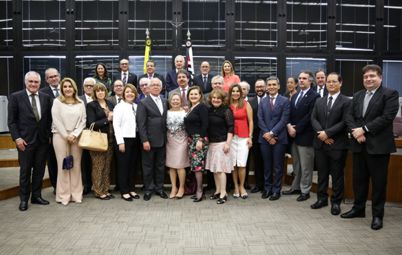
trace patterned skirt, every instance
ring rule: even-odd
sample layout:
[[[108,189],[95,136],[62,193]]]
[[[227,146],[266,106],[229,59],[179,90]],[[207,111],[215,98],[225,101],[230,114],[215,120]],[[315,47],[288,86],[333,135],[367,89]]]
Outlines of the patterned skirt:
[[[196,134],[188,137],[189,151],[189,155],[191,171],[197,172],[200,171],[204,171],[205,169],[205,161],[208,148],[208,142],[205,138],[204,140],[202,149],[198,151],[196,149],[196,144],[199,139],[200,139],[200,135]]]

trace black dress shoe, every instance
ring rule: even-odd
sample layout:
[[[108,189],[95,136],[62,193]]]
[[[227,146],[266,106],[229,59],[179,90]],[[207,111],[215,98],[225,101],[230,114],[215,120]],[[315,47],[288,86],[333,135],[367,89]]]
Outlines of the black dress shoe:
[[[22,211],[26,211],[28,208],[28,203],[25,201],[21,201],[19,205],[19,210]]]
[[[356,211],[358,210],[352,208],[351,210],[345,213],[341,214],[340,218],[364,218],[365,216],[365,210],[360,211]]]
[[[273,194],[270,190],[269,192],[267,191],[263,191],[262,195],[261,196],[262,199],[266,199],[272,195]]]
[[[130,193],[131,198],[136,199],[140,199],[140,196],[137,194],[134,195]]]
[[[371,229],[376,230],[378,230],[382,228],[383,226],[383,222],[381,218],[377,217],[373,217],[373,219],[371,225]]]
[[[326,200],[317,200],[315,203],[310,206],[312,210],[313,209],[319,209],[323,207],[328,206],[328,201]]]
[[[289,189],[289,190],[284,191],[283,190],[282,195],[290,195],[301,194],[301,190],[296,190]]]
[[[143,197],[143,198],[145,201],[149,201],[151,199],[152,195],[151,193],[145,193]]]
[[[132,197],[130,197],[132,196],[128,194],[129,196],[128,197],[124,197],[122,194],[121,197],[122,199],[129,202],[133,201]]]
[[[97,196],[95,197],[101,200],[109,200],[112,198],[107,195],[103,195],[101,196]]]
[[[48,205],[49,203],[50,202],[46,200],[41,197],[32,197],[31,199],[31,203],[33,204]]]
[[[212,194],[209,198],[210,200],[214,200],[219,199],[220,195],[220,193],[215,193],[217,194]]]
[[[310,197],[309,193],[304,193],[300,194],[298,198],[296,200],[299,202],[308,200]]]
[[[269,200],[272,201],[278,200],[280,197],[280,193],[273,193],[272,196],[270,196]]]
[[[255,188],[252,188],[250,192],[253,193],[257,193],[263,190],[261,189],[257,186],[253,187]]]
[[[190,199],[196,199],[197,197],[195,194],[191,196]]]
[[[202,197],[197,198],[197,197],[192,201],[194,202],[201,202],[205,197],[204,193],[200,196]]]
[[[162,199],[167,199],[168,197],[168,195],[163,191],[159,191],[161,192],[156,192],[156,194],[160,196]]]
[[[333,203],[331,206],[331,214],[334,215],[339,215],[341,211],[340,205],[336,203]]]

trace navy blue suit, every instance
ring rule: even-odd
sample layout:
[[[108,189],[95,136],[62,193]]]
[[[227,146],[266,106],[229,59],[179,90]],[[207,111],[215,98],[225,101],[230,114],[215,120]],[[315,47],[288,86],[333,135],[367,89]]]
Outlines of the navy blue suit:
[[[179,87],[177,83],[177,76],[176,69],[175,69],[168,71],[168,73],[166,75],[166,90],[167,94],[171,91]]]
[[[289,100],[285,97],[278,95],[276,98],[273,108],[271,110],[270,100],[269,96],[263,98],[258,107],[258,125],[261,131],[260,132],[258,141],[261,147],[261,151],[264,163],[264,188],[266,192],[278,193],[279,195],[281,188],[281,181],[283,174],[283,166],[284,156],[286,149],[286,145],[288,142],[286,126],[289,119]],[[269,132],[273,133],[274,138],[277,142],[273,145],[269,144],[263,137],[264,134]]]

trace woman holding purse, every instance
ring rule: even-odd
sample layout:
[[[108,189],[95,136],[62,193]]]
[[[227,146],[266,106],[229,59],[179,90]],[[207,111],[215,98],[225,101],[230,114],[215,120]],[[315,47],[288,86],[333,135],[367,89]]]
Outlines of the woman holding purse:
[[[53,144],[57,160],[58,169],[58,173],[56,191],[56,201],[66,205],[71,201],[78,203],[82,203],[83,188],[81,176],[81,159],[82,149],[78,147],[78,138],[85,127],[86,121],[86,112],[84,103],[78,99],[77,92],[77,86],[73,79],[69,78],[64,78],[61,82],[61,95],[53,101],[52,114],[53,123],[52,127],[53,139]],[[73,159],[73,165],[71,169],[63,169],[63,160],[67,155],[72,155]]]
[[[92,167],[92,184],[93,182],[92,190],[94,191],[95,197],[104,200],[108,200],[114,196],[109,193],[111,163],[113,152],[113,127],[111,123],[113,118],[113,104],[106,99],[108,92],[106,86],[101,83],[96,83],[94,87],[93,101],[87,104],[87,128],[94,124],[93,131],[100,131],[107,134],[108,138],[108,148],[106,152],[93,151],[89,151],[91,157]]]

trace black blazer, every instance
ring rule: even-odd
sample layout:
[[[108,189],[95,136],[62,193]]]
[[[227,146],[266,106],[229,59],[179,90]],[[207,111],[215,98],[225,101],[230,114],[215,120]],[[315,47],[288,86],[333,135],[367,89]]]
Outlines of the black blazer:
[[[195,85],[199,86],[202,90],[203,94],[208,93],[212,90],[211,84],[211,81],[213,76],[210,74],[208,74],[207,79],[207,84],[204,84],[203,79],[203,75],[202,74],[195,76],[195,77],[193,81],[193,85]]]
[[[142,143],[149,141],[151,147],[157,147],[159,148],[165,146],[166,140],[166,129],[167,109],[167,105],[166,100],[161,97],[162,102],[164,111],[163,110],[163,114],[161,114],[156,104],[151,96],[149,96],[140,101],[138,105],[136,118],[138,130]]]
[[[313,144],[315,149],[319,149],[323,148],[327,149],[340,150],[347,149],[348,144],[345,117],[350,106],[351,100],[347,97],[341,94],[339,94],[337,98],[333,103],[330,111],[328,114],[327,107],[328,95],[322,98],[318,98],[314,106],[313,111],[311,115],[311,121],[313,128],[315,132],[321,131],[325,131],[329,138],[333,138],[335,144],[327,145],[319,139],[317,137],[317,132],[315,135]]]
[[[104,133],[108,133],[109,126],[110,122],[109,122],[105,113],[99,102],[95,100],[87,104],[86,110],[87,118],[87,128],[89,128],[92,123],[95,123],[94,128],[94,130],[99,130]],[[110,111],[113,111],[114,106],[110,101],[106,100],[107,105]]]
[[[177,76],[176,69],[175,69],[168,71],[168,73],[166,75],[166,92],[168,93],[173,90],[180,86],[177,83]]]
[[[253,121],[254,125],[253,134],[253,145],[257,145],[260,132],[260,129],[258,125],[258,96],[255,97],[248,101],[252,109],[253,113]],[[261,99],[262,101],[262,98]]]
[[[42,92],[50,96],[50,97],[52,101],[57,97],[55,97],[52,89],[49,85],[45,87],[41,89],[40,88],[40,92]],[[61,93],[60,90],[59,93]]]
[[[20,138],[24,139],[28,146],[38,143],[49,143],[49,139],[51,136],[51,122],[52,124],[51,112],[52,102],[50,96],[39,91],[39,97],[41,112],[41,118],[39,122],[37,122],[27,93],[25,89],[10,94],[8,108],[8,126],[13,140]]]
[[[328,91],[325,85],[324,84],[324,88],[323,97],[324,97],[328,95]],[[317,87],[319,85],[316,85],[311,88],[318,94]]]
[[[304,146],[313,146],[313,140],[315,133],[312,127],[311,122],[311,115],[316,99],[320,97],[314,90],[310,88],[308,92],[300,99],[296,108],[295,103],[298,96],[302,92],[300,91],[292,97],[290,104],[290,112],[289,123],[296,126],[296,136],[294,140],[297,145]]]
[[[137,76],[133,73],[128,72],[128,76],[127,81],[126,83],[133,84],[135,86],[137,86]],[[116,80],[122,80],[121,73],[122,72],[120,72],[116,73],[113,77],[113,83]],[[113,89],[113,84],[112,87]]]
[[[349,131],[354,128],[366,126],[368,130],[365,134],[366,140],[365,145],[366,149],[369,154],[388,154],[396,151],[393,133],[393,121],[399,109],[399,96],[397,91],[384,87],[381,85],[373,95],[370,101],[364,116],[362,114],[363,104],[366,91],[365,89],[361,90],[354,94],[352,102],[346,117],[346,121]],[[360,152],[363,145],[358,143],[351,135],[351,150],[354,152]]]

